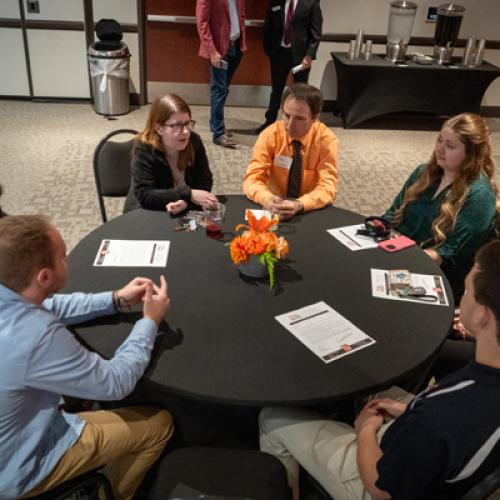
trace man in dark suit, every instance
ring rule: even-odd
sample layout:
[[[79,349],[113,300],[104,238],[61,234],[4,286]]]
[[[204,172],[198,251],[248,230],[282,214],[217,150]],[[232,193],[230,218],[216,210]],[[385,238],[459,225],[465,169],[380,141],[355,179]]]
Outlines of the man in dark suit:
[[[266,16],[264,30],[264,50],[270,61],[272,89],[268,108],[265,115],[266,121],[255,131],[259,133],[276,120],[280,106],[282,95],[290,69],[300,65],[302,69],[293,74],[295,82],[307,83],[309,76],[312,60],[316,58],[322,26],[322,15],[319,0],[270,0]]]

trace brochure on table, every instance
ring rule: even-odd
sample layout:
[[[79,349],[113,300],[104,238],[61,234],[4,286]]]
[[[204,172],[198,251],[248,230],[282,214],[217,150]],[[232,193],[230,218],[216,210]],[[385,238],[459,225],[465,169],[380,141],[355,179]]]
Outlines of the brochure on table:
[[[378,242],[371,237],[356,234],[357,230],[366,228],[364,224],[356,224],[327,230],[327,232],[348,248],[353,251],[375,248],[378,246]]]
[[[245,220],[248,220],[248,212],[252,212],[252,213],[258,221],[259,220],[263,217],[265,217],[270,220],[274,219],[273,218],[273,214],[270,210],[254,209],[246,209],[245,212]]]
[[[375,340],[368,336],[343,316],[329,306],[329,305],[322,301],[275,317],[275,319],[315,354],[327,364],[344,356],[351,354],[356,351],[374,344]]]
[[[165,267],[167,263],[170,241],[162,240],[120,240],[104,239],[101,243],[94,262],[94,266],[105,267]]]
[[[375,269],[371,268],[371,274],[372,294],[374,297],[393,300],[422,303],[437,305],[448,306],[449,304],[442,277],[438,275],[430,275],[411,273],[411,286],[416,288],[421,287],[425,289],[426,297],[410,296],[401,296],[395,291],[390,289],[389,282],[389,270]]]

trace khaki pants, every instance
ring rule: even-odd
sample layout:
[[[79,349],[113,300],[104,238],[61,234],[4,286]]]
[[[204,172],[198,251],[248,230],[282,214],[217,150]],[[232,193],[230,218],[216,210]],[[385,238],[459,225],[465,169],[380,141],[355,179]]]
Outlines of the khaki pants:
[[[354,428],[344,423],[331,420],[309,410],[298,408],[264,408],[260,415],[260,449],[277,457],[283,464],[287,471],[289,483],[292,488],[294,500],[299,499],[299,464],[320,483],[335,500],[370,500],[370,496],[365,490],[357,466],[357,436]],[[414,396],[395,386],[376,397],[389,397],[407,403],[412,400]],[[377,433],[379,441],[393,421],[392,419],[381,427]]]
[[[103,465],[109,464],[105,474],[110,480],[116,499],[131,499],[147,471],[160,455],[173,432],[173,423],[171,415],[166,411],[158,408],[139,406],[106,411],[96,411],[84,412],[77,414],[87,422],[78,441],[68,450],[48,476],[25,496],[27,497],[36,495],[48,490],[70,479]]]

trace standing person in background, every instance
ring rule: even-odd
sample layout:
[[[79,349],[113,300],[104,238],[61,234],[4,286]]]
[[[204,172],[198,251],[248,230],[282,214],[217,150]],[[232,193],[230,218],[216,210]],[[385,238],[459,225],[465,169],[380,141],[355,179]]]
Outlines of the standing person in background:
[[[219,146],[234,148],[237,144],[232,135],[225,127],[224,116],[224,107],[232,78],[239,65],[242,55],[246,50],[245,25],[245,11],[244,0],[196,0],[196,19],[200,42],[199,55],[210,61],[210,127],[213,137],[213,142]]]
[[[276,120],[280,106],[282,95],[289,72],[293,67],[301,65],[302,69],[293,74],[294,82],[308,83],[312,61],[316,56],[322,29],[322,15],[319,0],[270,0],[264,27],[264,50],[270,61],[272,89],[268,108],[265,115],[265,123],[256,129],[256,133],[259,133]]]

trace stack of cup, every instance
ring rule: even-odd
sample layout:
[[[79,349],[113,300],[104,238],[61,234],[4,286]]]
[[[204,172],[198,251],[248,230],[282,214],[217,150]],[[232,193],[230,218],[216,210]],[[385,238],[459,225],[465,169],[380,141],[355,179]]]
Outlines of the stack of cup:
[[[361,28],[357,33],[355,41],[355,58],[359,58],[361,54],[361,50],[363,43],[363,31]]]
[[[481,66],[482,64],[485,50],[485,46],[486,40],[482,37],[478,42],[474,61],[474,65],[477,66]]]
[[[372,51],[372,40],[366,40],[364,46],[363,58],[368,61],[371,57]]]
[[[475,48],[476,40],[474,35],[471,35],[467,40],[465,47],[463,58],[462,62],[465,67],[470,67],[472,64],[474,56],[474,52]]]
[[[351,60],[355,59],[356,55],[356,49],[355,44],[356,46],[356,42],[355,40],[351,40],[350,42],[348,54],[348,58]]]

